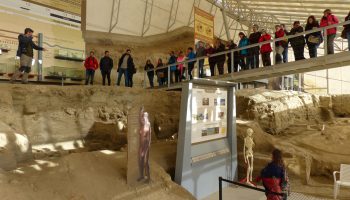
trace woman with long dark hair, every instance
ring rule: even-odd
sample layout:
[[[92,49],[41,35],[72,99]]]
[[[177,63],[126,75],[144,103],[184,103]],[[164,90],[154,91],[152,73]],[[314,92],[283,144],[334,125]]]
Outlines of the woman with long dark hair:
[[[322,35],[320,31],[308,34],[305,35],[306,42],[309,50],[309,54],[310,58],[317,57],[317,49],[319,45],[322,41]],[[315,17],[311,15],[311,16],[308,17],[306,26],[305,27],[305,31],[310,31],[308,30],[316,29],[320,27],[318,21],[316,21]]]
[[[152,64],[150,59],[149,58],[146,62],[146,64],[144,68],[145,71],[147,71],[147,75],[149,80],[150,86],[152,89],[154,86],[154,82],[153,84],[154,76],[154,70],[151,69],[154,69],[154,65]],[[148,70],[152,70],[153,71],[148,71]]]
[[[288,177],[286,171],[286,170],[281,151],[277,149],[275,149],[272,153],[272,161],[262,170],[261,174],[261,178],[266,191],[267,200],[282,200],[286,199],[287,195],[284,191],[286,191],[288,187]],[[285,195],[279,195],[274,193],[282,193]]]

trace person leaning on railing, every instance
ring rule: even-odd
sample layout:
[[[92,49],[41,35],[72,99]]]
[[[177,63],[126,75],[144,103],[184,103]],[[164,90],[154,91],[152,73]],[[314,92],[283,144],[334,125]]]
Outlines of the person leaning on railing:
[[[296,61],[305,59],[304,55],[305,39],[303,35],[293,38],[290,39],[290,42],[293,49],[295,60]],[[293,27],[290,32],[290,35],[293,35],[304,32],[302,25],[301,27],[299,21],[295,21],[293,24]]]
[[[219,74],[220,75],[224,74],[224,66],[226,58],[225,54],[223,54],[215,56],[217,66]],[[223,44],[222,43],[220,39],[217,39],[216,44],[215,53],[217,53],[224,52],[225,50],[225,45]]]
[[[276,52],[276,57],[274,58],[276,62],[276,64],[278,64],[282,63],[282,56],[284,49],[285,51],[286,42],[288,46],[288,42],[283,40],[281,41],[279,41],[275,42]],[[276,25],[275,28],[276,32],[275,33],[275,39],[280,38],[285,36],[285,32],[284,31],[281,27],[280,25]]]
[[[309,54],[310,58],[317,57],[317,49],[320,44],[321,42],[322,44],[323,38],[321,32],[313,32],[315,33],[306,34],[305,37],[309,52]],[[314,16],[309,16],[307,20],[307,23],[305,27],[305,31],[310,31],[308,30],[316,29],[320,27],[318,22],[315,18]]]
[[[249,69],[249,65],[248,67],[247,63],[248,49],[244,49],[239,51],[240,59],[239,64],[243,70],[245,70]],[[239,37],[240,39],[238,47],[241,48],[249,45],[249,41],[245,34],[243,32],[239,32]]]
[[[152,64],[150,59],[149,58],[146,62],[146,64],[144,68],[145,71],[147,71],[147,75],[149,80],[150,86],[152,89],[154,86],[154,81],[153,83],[154,77],[154,70],[151,69],[154,69],[154,65]],[[151,71],[148,71],[149,70]]]
[[[211,76],[215,76],[215,66],[216,62],[215,57],[209,57],[208,59],[211,75]],[[206,56],[210,56],[210,55],[215,53],[215,49],[209,44],[207,42],[206,47],[205,51],[206,55]]]
[[[248,67],[252,69],[257,68],[259,68],[259,46],[255,46],[257,47],[253,47],[247,50],[249,55],[247,59],[247,63]],[[258,25],[254,24],[253,27],[253,34],[252,32],[249,36],[249,44],[256,44],[258,43],[261,36],[261,32],[258,31],[259,27]]]
[[[324,27],[335,24],[338,24],[339,22],[338,18],[334,15],[332,13],[330,9],[326,9],[324,12],[324,16],[321,18],[320,27]],[[331,28],[327,29],[327,50],[328,54],[334,54],[334,40],[336,36],[337,30],[336,26],[335,28]]]
[[[233,68],[234,72],[237,72],[238,71],[239,57],[238,51],[234,51],[234,59]],[[233,72],[231,70],[231,61],[232,63],[231,55],[232,55],[230,51],[228,54],[227,52],[227,59],[228,73],[229,73]],[[236,49],[238,47],[237,44],[235,44],[233,40],[230,40],[227,46],[227,49],[230,50]]]
[[[260,49],[261,54],[262,58],[263,64],[264,67],[269,66],[271,66],[271,61],[270,54],[272,51],[272,49],[270,43],[266,43],[268,44],[263,44]],[[271,40],[271,35],[268,34],[264,28],[263,30],[262,28],[261,33],[262,34],[259,40],[259,43],[262,42]]]
[[[158,61],[156,68],[156,70],[158,85],[160,86],[164,85],[165,81],[165,77],[166,77],[165,71],[162,67],[164,66],[163,62],[161,58],[159,58]]]
[[[348,25],[344,25],[345,33],[345,35],[348,41],[348,49],[350,52],[350,24],[346,24]],[[345,21],[350,21],[350,11],[345,19]]]

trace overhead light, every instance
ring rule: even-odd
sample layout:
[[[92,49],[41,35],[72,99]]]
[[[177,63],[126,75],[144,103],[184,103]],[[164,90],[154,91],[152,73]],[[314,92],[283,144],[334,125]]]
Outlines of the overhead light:
[[[36,64],[35,63],[35,59],[32,59],[32,65]]]
[[[42,60],[38,60],[38,63],[41,64],[42,64]]]
[[[0,49],[0,56],[2,53],[2,49]]]

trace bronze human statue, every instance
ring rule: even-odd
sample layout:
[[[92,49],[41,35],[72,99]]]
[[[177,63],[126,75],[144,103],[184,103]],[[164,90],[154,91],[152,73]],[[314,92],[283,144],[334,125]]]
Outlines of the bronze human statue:
[[[145,180],[149,181],[150,179],[149,157],[149,153],[151,141],[151,127],[150,122],[148,118],[148,113],[144,111],[144,107],[142,107],[140,113],[140,119],[139,142],[139,164],[140,176],[137,181]]]

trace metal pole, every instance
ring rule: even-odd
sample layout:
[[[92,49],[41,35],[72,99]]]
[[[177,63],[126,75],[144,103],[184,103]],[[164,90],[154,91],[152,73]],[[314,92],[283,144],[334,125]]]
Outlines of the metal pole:
[[[324,55],[325,57],[328,53],[328,44],[327,31],[325,28],[323,33],[324,41]]]
[[[229,26],[228,26],[226,14],[225,7],[226,7],[225,4],[225,0],[222,0],[222,10],[221,8],[222,12],[223,20],[225,28],[227,39],[228,40],[230,40],[231,39],[230,34]]]
[[[197,57],[196,61],[197,65],[197,69],[198,73],[197,71],[198,78],[202,78],[201,75],[201,71],[199,63],[199,59]],[[203,65],[202,68],[204,67]]]
[[[146,77],[147,71],[144,71],[144,79],[143,88],[146,88]]]
[[[222,178],[220,175],[219,180],[219,200],[220,200],[224,199],[222,197]]]
[[[42,81],[42,69],[43,55],[42,51],[38,51],[38,67],[37,70],[38,68],[37,72],[38,70],[37,74],[38,72],[37,76],[38,74],[37,79],[38,81]],[[38,45],[39,47],[43,47],[43,35],[44,34],[40,33],[38,35]]]
[[[298,91],[301,92],[302,91],[301,88],[301,73],[299,73],[298,84]]]
[[[231,66],[227,66],[231,68],[231,73],[235,72],[234,71],[234,50],[232,50],[230,54],[231,54]]]
[[[277,43],[273,42],[273,60],[272,58],[273,64],[271,65],[275,65],[276,63],[276,44]]]
[[[170,88],[170,82],[171,84],[170,78],[171,80],[171,73],[170,75],[171,70],[170,72],[170,66],[167,67],[168,75],[167,80],[168,78],[167,82],[168,84],[168,88]]]
[[[330,70],[326,69],[326,75],[327,89],[327,95],[329,95],[329,71]]]

